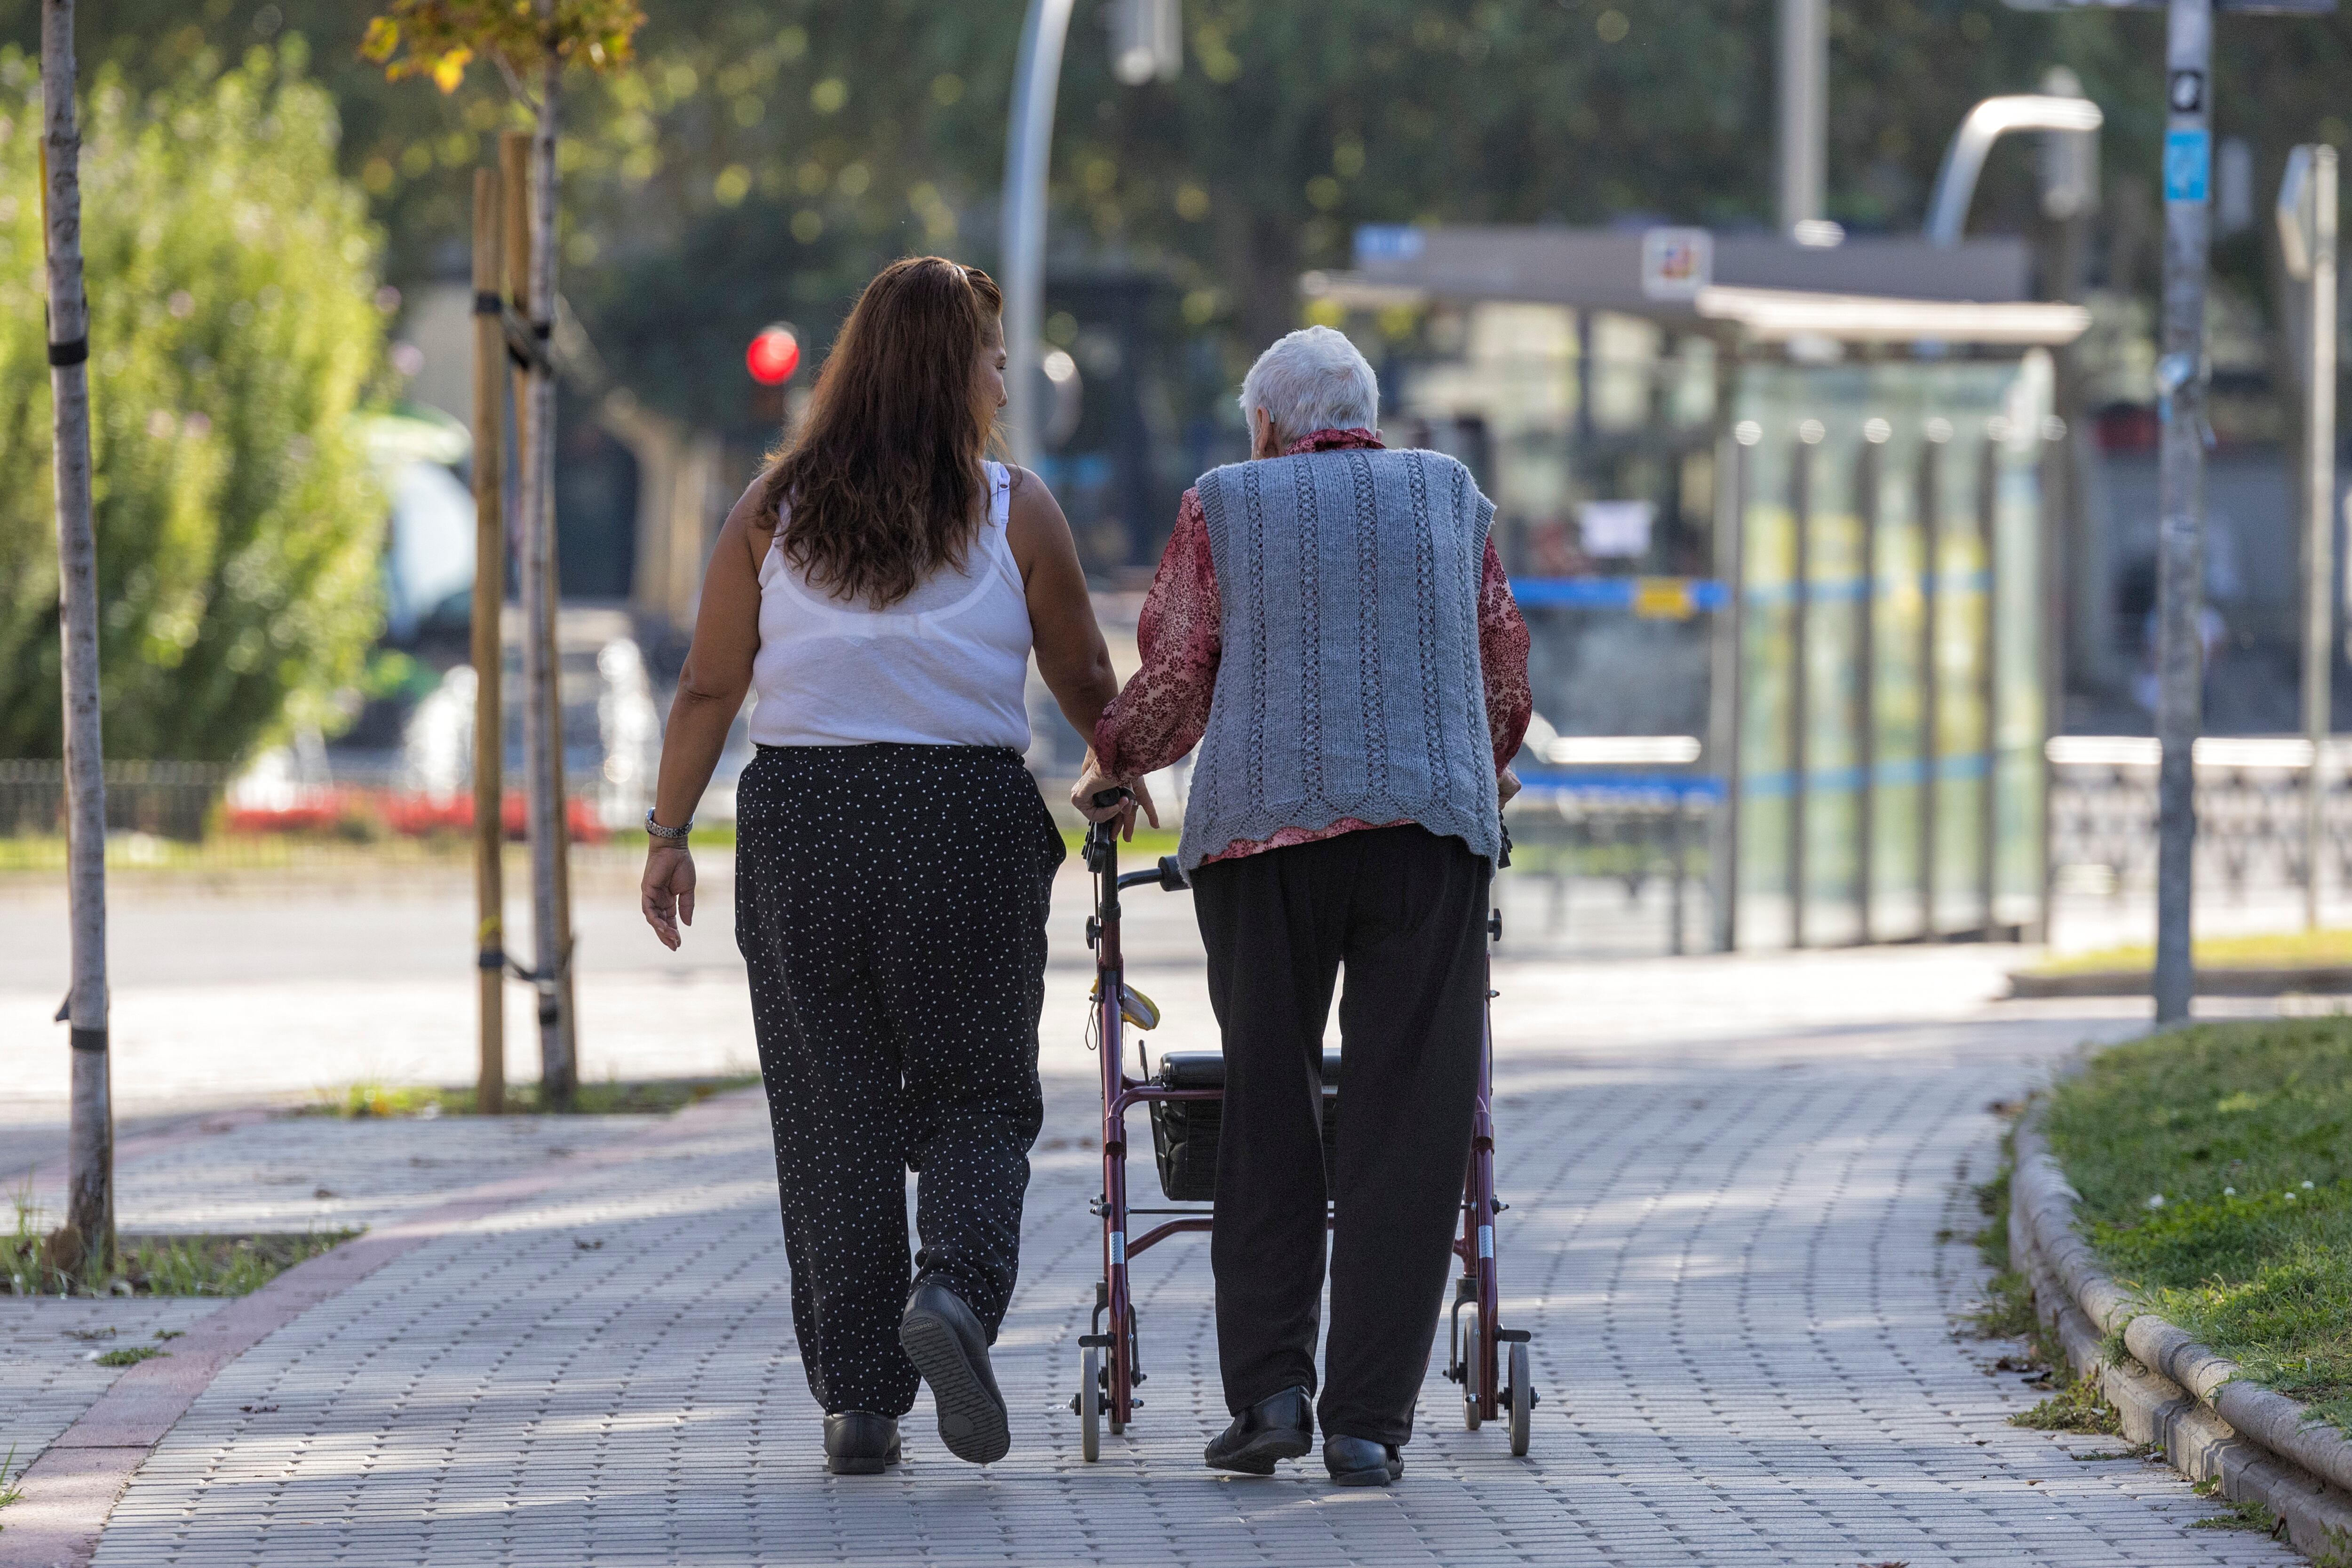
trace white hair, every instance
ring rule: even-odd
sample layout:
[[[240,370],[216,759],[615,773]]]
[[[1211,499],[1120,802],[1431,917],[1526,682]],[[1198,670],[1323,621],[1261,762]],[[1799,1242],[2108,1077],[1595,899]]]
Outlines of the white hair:
[[[1245,419],[1261,408],[1267,414],[1277,437],[1286,444],[1321,429],[1375,428],[1378,417],[1379,388],[1373,370],[1347,336],[1328,327],[1311,326],[1285,335],[1263,353],[1244,378],[1239,401]]]

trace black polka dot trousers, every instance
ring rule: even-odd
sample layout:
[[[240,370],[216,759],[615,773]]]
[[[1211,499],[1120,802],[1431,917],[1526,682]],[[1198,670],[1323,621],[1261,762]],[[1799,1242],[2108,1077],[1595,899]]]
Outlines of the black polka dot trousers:
[[[905,1173],[918,1172],[916,1268],[956,1292],[995,1336],[1015,1282],[1028,1152],[1043,1121],[1037,1057],[1051,882],[1065,852],[1060,836],[1019,755],[1003,748],[887,744],[761,748],[740,780],[736,886],[738,942],[748,967],[761,1063],[771,1109],[796,1331],[811,1391],[829,1414],[857,1409],[895,1416],[911,1408],[919,1377],[899,1345],[897,1328],[911,1287]]]

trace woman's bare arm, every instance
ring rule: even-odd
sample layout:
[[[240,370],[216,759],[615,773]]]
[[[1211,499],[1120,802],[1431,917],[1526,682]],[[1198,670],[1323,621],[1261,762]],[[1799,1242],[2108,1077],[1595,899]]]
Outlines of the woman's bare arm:
[[[1118,692],[1118,681],[1092,606],[1068,521],[1048,489],[1034,473],[1016,468],[1008,516],[1008,540],[1024,579],[1039,670],[1066,718],[1088,742],[1087,773],[1095,773],[1091,741],[1101,714]],[[1156,807],[1139,778],[1129,786],[1137,799],[1121,809],[1123,829],[1131,837],[1136,805],[1157,826]]]
[[[1097,623],[1070,527],[1056,500],[1036,475],[1017,468],[1009,507],[1008,540],[1023,575],[1039,671],[1067,720],[1082,736],[1091,737],[1103,710],[1117,693],[1118,684],[1105,641]]]
[[[656,784],[655,817],[662,826],[677,826],[688,822],[707,785],[751,684],[759,636],[759,564],[771,542],[775,520],[761,513],[761,483],[755,481],[726,519],[706,574],[694,635],[666,726]],[[641,886],[641,909],[658,938],[673,951],[679,945],[678,925],[692,922],[695,874],[685,841],[653,840]]]

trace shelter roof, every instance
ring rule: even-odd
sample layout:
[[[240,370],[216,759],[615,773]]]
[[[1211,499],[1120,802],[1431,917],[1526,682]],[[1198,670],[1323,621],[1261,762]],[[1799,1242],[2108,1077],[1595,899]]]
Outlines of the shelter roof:
[[[1853,342],[1937,341],[1958,343],[2062,343],[2080,335],[2089,319],[2078,307],[2030,300],[2030,256],[2024,241],[2008,236],[1977,238],[1946,248],[1915,237],[1853,236],[1832,246],[1802,245],[1771,233],[1672,229],[1582,229],[1561,226],[1467,226],[1422,228],[1369,228],[1359,233],[1353,270],[1306,275],[1304,292],[1368,308],[1438,299],[1538,302],[1639,314],[1666,322],[1724,322],[1761,342],[1814,335]],[[1664,236],[1704,236],[1705,266],[1680,289],[1661,289],[1654,264],[1657,238]]]

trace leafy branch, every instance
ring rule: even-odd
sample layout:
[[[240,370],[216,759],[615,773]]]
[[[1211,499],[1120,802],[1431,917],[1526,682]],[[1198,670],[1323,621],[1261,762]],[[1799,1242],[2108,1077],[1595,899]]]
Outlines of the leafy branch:
[[[389,79],[426,76],[446,94],[455,92],[474,59],[487,59],[498,68],[519,100],[532,102],[524,83],[552,60],[583,63],[602,75],[632,58],[634,35],[646,18],[635,0],[556,0],[543,7],[529,0],[392,0],[385,12],[370,20],[360,47],[363,58],[384,66]]]

